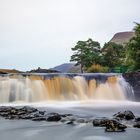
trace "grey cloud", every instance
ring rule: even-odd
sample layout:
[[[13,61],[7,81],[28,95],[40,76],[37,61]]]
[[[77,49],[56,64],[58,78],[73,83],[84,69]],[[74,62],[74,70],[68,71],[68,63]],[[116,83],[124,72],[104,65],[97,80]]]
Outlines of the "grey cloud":
[[[73,47],[78,40],[85,40],[90,37],[101,42],[102,46],[106,42],[110,40],[114,33],[121,31],[125,31],[132,30],[134,25],[134,21],[140,22],[139,16],[140,10],[139,6],[140,2],[139,0],[23,0],[0,0],[0,5],[0,60],[4,61],[0,65],[1,68],[17,68],[25,70],[29,68],[37,67],[38,66],[46,68],[47,67],[51,67],[64,62],[68,62],[72,53],[70,48]]]

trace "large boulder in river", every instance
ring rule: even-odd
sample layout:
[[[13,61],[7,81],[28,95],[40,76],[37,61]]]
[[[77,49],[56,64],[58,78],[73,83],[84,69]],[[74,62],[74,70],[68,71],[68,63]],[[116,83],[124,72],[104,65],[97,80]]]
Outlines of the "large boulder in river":
[[[119,118],[123,120],[123,119],[126,120],[131,120],[135,118],[134,114],[130,111],[125,111],[123,112],[119,112],[113,115],[114,116],[117,118]]]
[[[61,115],[57,113],[50,113],[52,114],[48,114],[47,119],[47,121],[52,122],[57,122],[61,120]]]
[[[105,127],[105,131],[108,132],[124,132],[127,127],[119,122],[115,120],[111,119],[109,119],[103,118],[105,119],[101,118],[103,119],[97,119],[93,120],[93,126],[96,127]]]
[[[124,125],[115,120],[109,120],[106,122],[106,126],[105,131],[108,132],[124,132],[127,127]]]

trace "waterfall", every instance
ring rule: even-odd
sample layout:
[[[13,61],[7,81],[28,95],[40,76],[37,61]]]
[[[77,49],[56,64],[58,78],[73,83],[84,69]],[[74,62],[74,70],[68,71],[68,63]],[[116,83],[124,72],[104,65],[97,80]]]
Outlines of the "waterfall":
[[[27,102],[34,102],[49,101],[53,100],[62,101],[91,100],[124,100],[133,99],[133,91],[131,87],[125,80],[121,75],[105,74],[53,74],[35,75],[31,74],[29,75],[18,75],[0,76],[0,103],[5,103],[18,101]]]

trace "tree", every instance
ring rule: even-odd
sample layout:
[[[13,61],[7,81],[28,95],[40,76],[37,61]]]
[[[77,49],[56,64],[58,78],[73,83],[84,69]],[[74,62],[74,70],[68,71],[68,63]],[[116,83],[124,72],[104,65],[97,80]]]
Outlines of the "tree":
[[[122,65],[122,64],[124,60],[124,58],[125,50],[123,46],[112,42],[107,42],[109,43],[105,43],[104,47],[102,49],[102,64],[103,66],[107,66],[111,68],[115,68],[113,67],[118,66]]]
[[[93,64],[95,63],[95,64],[99,62],[100,56],[100,44],[98,42],[91,40],[93,39],[89,39],[86,41],[78,41],[75,47],[71,49],[73,50],[71,51],[74,51],[74,53],[71,57],[71,60],[69,61],[75,61],[76,63],[76,65],[81,65],[81,72],[83,72],[83,70],[88,68],[89,67]]]
[[[136,25],[134,29],[135,33],[135,36],[127,43],[126,47],[126,51],[127,63],[129,66],[129,67],[133,68],[130,70],[136,70],[140,69],[140,24],[138,23],[136,23]]]

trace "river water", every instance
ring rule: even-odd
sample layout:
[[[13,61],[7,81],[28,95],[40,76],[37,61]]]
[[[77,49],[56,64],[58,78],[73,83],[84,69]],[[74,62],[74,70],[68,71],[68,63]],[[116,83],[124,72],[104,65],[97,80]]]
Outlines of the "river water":
[[[79,116],[84,118],[95,117],[112,117],[112,115],[120,111],[131,110],[136,116],[140,116],[140,102],[135,102],[135,98],[132,87],[128,84],[122,76],[117,74],[57,74],[53,74],[37,75],[32,74],[28,75],[0,75],[0,106],[24,106],[26,105],[35,107],[41,110],[45,110],[49,113],[55,112],[63,114],[71,114]],[[93,127],[92,123],[81,123],[73,125],[69,125],[64,123],[58,122],[57,123],[44,121],[40,122],[36,122],[29,120],[6,120],[0,117],[0,140],[61,140],[138,140],[140,136],[140,130],[132,127],[127,128],[126,132],[118,133],[109,133],[105,132],[103,128],[97,127]]]

